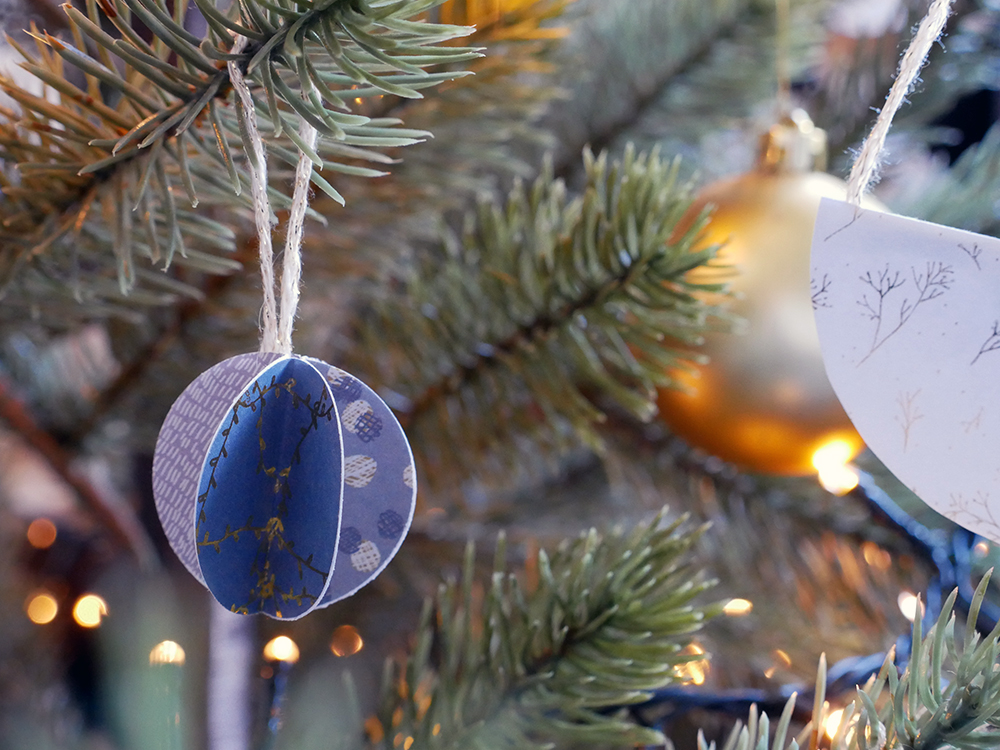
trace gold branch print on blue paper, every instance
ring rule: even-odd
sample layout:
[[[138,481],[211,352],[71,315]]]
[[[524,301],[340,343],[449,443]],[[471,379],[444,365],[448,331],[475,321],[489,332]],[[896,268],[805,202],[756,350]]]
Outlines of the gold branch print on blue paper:
[[[165,533],[183,563],[227,609],[243,614],[262,614],[280,619],[294,619],[350,596],[375,579],[399,550],[413,517],[417,486],[412,453],[398,420],[374,390],[341,369],[314,358],[257,352],[228,358],[193,380],[173,405],[158,438],[153,477],[154,496]]]
[[[312,367],[297,360],[284,360],[258,377],[232,407],[209,452],[199,490],[196,536],[202,570],[218,599],[232,610],[240,613],[265,612],[280,617],[311,607],[322,595],[330,571],[335,544],[324,540],[315,533],[314,511],[329,503],[330,493],[339,492],[342,470],[331,454],[330,440],[334,441],[335,456],[340,444],[336,408],[321,376]],[[311,375],[312,383],[300,382]]]

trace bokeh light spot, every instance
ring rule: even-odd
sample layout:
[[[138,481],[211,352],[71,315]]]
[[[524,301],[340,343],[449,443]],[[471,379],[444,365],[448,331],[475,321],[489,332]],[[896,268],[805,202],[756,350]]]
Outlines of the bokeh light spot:
[[[330,646],[331,650],[336,656],[341,657],[349,656],[359,652],[363,647],[363,640],[355,627],[350,625],[340,625],[333,633]]]
[[[267,643],[263,650],[263,655],[266,660],[284,662],[292,665],[298,661],[300,653],[297,644],[289,637],[282,635],[274,638]]]
[[[38,592],[30,597],[25,605],[25,610],[28,617],[31,622],[41,625],[50,623],[54,620],[58,612],[58,604],[55,598],[50,594],[46,592]]]
[[[93,628],[98,627],[101,623],[102,617],[108,614],[108,609],[105,600],[96,594],[85,594],[78,599],[75,604],[73,610],[73,619],[81,626],[87,628]]]
[[[27,531],[27,537],[29,544],[37,549],[44,549],[49,547],[55,542],[57,535],[57,529],[54,523],[50,520],[46,518],[37,518],[29,524]]]

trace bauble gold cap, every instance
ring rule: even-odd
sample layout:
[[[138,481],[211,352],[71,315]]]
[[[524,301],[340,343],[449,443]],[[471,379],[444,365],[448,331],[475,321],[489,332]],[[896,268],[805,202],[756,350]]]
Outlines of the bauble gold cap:
[[[782,172],[801,173],[815,171],[825,171],[827,160],[827,137],[825,131],[815,126],[806,112],[801,109],[795,109],[777,123],[762,137],[758,161],[758,169],[770,172]]]

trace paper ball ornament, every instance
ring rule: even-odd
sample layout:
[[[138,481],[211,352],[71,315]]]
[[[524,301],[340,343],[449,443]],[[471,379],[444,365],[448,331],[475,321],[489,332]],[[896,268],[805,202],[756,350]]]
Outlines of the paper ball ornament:
[[[368,386],[342,370],[315,359],[255,352],[230,358],[209,369],[188,386],[169,411],[157,441],[153,467],[153,488],[157,510],[171,546],[192,575],[204,583],[223,606],[240,613],[261,613],[280,619],[295,619],[354,593],[381,572],[399,548],[412,520],[416,491],[412,453],[400,425],[386,405]]]
[[[813,457],[817,450],[837,440],[846,442],[855,453],[862,444],[827,380],[813,318],[810,284],[809,249],[817,210],[822,196],[845,195],[845,182],[815,169],[825,156],[825,136],[801,112],[776,126],[765,140],[759,165],[749,173],[709,185],[697,198],[689,214],[688,226],[709,203],[716,207],[701,244],[723,244],[718,259],[729,268],[724,271],[700,269],[692,274],[693,281],[726,279],[735,297],[728,307],[739,319],[735,331],[708,333],[700,350],[710,361],[692,371],[675,374],[681,388],[663,389],[657,398],[661,414],[673,431],[707,452],[752,471],[797,476],[814,472]]]

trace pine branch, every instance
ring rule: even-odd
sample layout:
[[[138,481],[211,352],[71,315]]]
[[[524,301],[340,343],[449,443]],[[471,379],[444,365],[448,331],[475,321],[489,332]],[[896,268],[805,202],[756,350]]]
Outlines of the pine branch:
[[[645,420],[652,416],[654,388],[671,384],[671,371],[693,355],[681,351],[676,342],[695,343],[714,311],[695,292],[721,290],[687,281],[686,272],[710,260],[715,249],[692,250],[705,218],[678,232],[678,225],[690,203],[690,186],[677,181],[677,164],[665,164],[656,153],[640,155],[628,152],[620,164],[586,155],[587,184],[582,197],[570,199],[563,184],[546,173],[529,188],[516,186],[503,208],[484,202],[470,219],[459,248],[444,247],[397,295],[375,301],[359,335],[381,360],[362,369],[380,373],[409,399],[403,415],[412,443],[420,447],[424,461],[435,467],[461,452],[473,462],[494,445],[503,447],[493,453],[518,458],[510,443],[518,434],[530,436],[529,453],[543,444],[558,450],[580,445],[575,435],[594,448],[601,444],[595,428],[605,417],[597,402],[611,402]]]
[[[359,267],[371,277],[381,277],[391,268],[409,264],[426,244],[435,244],[444,217],[469,210],[479,196],[496,195],[515,177],[532,178],[537,175],[541,151],[555,148],[556,138],[540,121],[552,102],[565,100],[565,92],[556,85],[558,71],[554,64],[574,4],[567,0],[520,0],[500,4],[469,0],[450,0],[439,7],[440,20],[476,26],[467,43],[486,49],[486,56],[467,65],[474,75],[444,84],[431,100],[406,100],[388,96],[373,103],[375,113],[403,118],[411,127],[433,131],[435,137],[408,151],[390,179],[352,182],[348,209],[338,214],[337,231],[307,238],[318,250],[310,264],[335,279],[358,275]],[[348,282],[335,292],[339,296],[350,294],[355,284]]]
[[[667,153],[683,154],[690,169],[697,165],[702,180],[746,168],[752,162],[761,128],[758,119],[776,113],[777,89],[774,5],[732,2],[726,5],[727,12],[711,26],[705,26],[701,45],[689,47],[658,79],[640,78],[645,86],[633,107],[615,103],[614,108],[623,114],[614,127],[600,130],[598,137],[614,155],[621,152],[629,142],[640,148],[660,147]],[[815,51],[822,38],[821,14],[832,4],[829,0],[805,0],[792,4],[789,65],[796,80],[815,62]],[[640,60],[654,52],[656,46],[633,44],[631,54]],[[608,95],[622,100],[620,91],[611,89]],[[707,14],[709,10],[687,10]],[[698,157],[688,160],[688,153]]]
[[[662,516],[628,534],[619,531],[602,536],[593,531],[561,546],[550,558],[544,551],[528,562],[538,573],[537,584],[525,583],[505,572],[503,539],[498,545],[493,574],[480,599],[473,572],[474,550],[468,547],[463,580],[442,585],[434,602],[426,602],[415,650],[404,665],[387,664],[378,718],[383,732],[382,747],[390,748],[412,737],[420,748],[453,748],[585,746],[618,746],[624,744],[664,744],[663,736],[606,710],[644,700],[652,688],[681,681],[675,668],[692,658],[681,651],[716,608],[691,603],[708,585],[697,581],[685,562],[699,534],[681,531],[681,521],[662,528]]]
[[[1000,186],[1000,127],[994,125],[987,133],[983,140],[967,149],[946,174],[942,174],[933,184],[916,195],[897,202],[893,207],[904,215],[911,215],[930,221],[973,231],[996,234],[1000,231],[1000,224],[997,220],[993,197]]]
[[[920,617],[914,618],[911,656],[901,675],[894,661],[895,649],[888,654],[879,673],[858,689],[856,700],[847,706],[830,746],[834,750],[904,750],[936,750],[943,747],[970,750],[994,747],[1000,738],[1000,673],[996,668],[1000,645],[1000,625],[983,638],[976,629],[977,618],[989,585],[992,570],[980,579],[961,638],[956,632],[956,620],[953,608],[959,591],[954,591],[945,603],[938,620],[924,637]],[[752,712],[751,721],[747,728],[736,727],[725,750],[751,750],[766,742],[768,735],[765,722],[757,723]],[[816,738],[824,724],[825,665],[821,661],[812,721],[799,737],[811,736],[810,748],[816,748]],[[799,742],[794,740],[786,746],[785,739],[795,698],[793,694],[778,725],[771,750],[797,749]],[[710,746],[700,737],[699,750],[714,750],[714,742]]]
[[[650,107],[678,80],[688,71],[695,68],[747,20],[751,4],[743,0],[704,3],[693,0],[665,3],[654,0],[619,0],[599,5],[600,9],[579,25],[574,38],[562,53],[561,62],[567,72],[564,85],[572,91],[567,105],[552,108],[546,123],[556,132],[561,134],[556,173],[571,182],[570,175],[578,170],[577,153],[587,144],[598,152],[620,138],[634,141],[637,127]]]
[[[352,103],[385,94],[420,98],[419,90],[465,74],[453,66],[479,56],[476,50],[442,44],[469,32],[463,28],[410,20],[434,5],[438,0],[387,3],[329,0],[315,4],[288,0],[240,3],[240,20],[224,15],[208,0],[197,3],[210,28],[206,40],[185,30],[183,3],[172,17],[161,0],[90,0],[86,13],[67,6],[73,43],[35,32],[38,55],[24,66],[58,94],[58,102],[26,93],[7,79],[0,83],[19,106],[0,126],[0,157],[17,169],[4,175],[3,187],[8,199],[0,210],[5,248],[0,263],[0,278],[9,297],[29,300],[68,289],[80,301],[144,304],[173,302],[174,294],[143,298],[135,287],[156,283],[140,276],[139,259],[190,266],[208,273],[232,272],[234,265],[218,255],[233,250],[233,231],[193,210],[200,203],[232,210],[246,205],[240,155],[245,135],[239,108],[226,106],[230,87],[226,62],[236,60],[256,85],[257,114],[271,154],[282,163],[294,164],[301,147],[294,122],[301,116],[322,133],[317,149],[305,149],[315,164],[312,183],[336,200],[344,200],[319,169],[365,177],[383,174],[362,164],[389,161],[379,150],[416,143],[428,134],[398,127],[399,121],[354,114]],[[250,43],[237,55],[230,51],[233,33],[246,36]],[[149,45],[131,27],[140,21],[155,34]],[[67,63],[86,79],[77,86],[64,68]],[[271,198],[279,208],[287,204],[287,197],[275,189]],[[101,23],[114,24],[116,36],[105,31]],[[191,210],[177,204],[184,193]],[[117,279],[114,288],[99,281]]]

